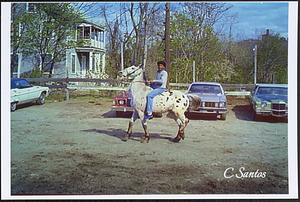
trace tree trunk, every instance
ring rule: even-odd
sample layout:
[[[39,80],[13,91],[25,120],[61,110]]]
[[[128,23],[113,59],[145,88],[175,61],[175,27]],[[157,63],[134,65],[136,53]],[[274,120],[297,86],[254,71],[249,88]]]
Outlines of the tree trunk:
[[[51,63],[49,74],[49,78],[53,77],[52,76],[54,65],[55,62],[53,60]]]

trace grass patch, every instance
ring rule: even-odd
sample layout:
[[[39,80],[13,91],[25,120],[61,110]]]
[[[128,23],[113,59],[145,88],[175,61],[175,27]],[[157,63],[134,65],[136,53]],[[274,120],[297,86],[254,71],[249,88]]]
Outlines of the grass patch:
[[[46,98],[47,102],[61,102],[65,100],[65,94],[61,93],[50,93],[48,97]]]

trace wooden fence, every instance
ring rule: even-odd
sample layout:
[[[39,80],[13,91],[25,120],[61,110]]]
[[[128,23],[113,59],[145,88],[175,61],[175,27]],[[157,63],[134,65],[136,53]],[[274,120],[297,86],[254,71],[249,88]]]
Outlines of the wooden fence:
[[[80,78],[25,78],[31,83],[37,85],[47,86],[51,89],[63,89],[66,94],[66,99],[69,99],[69,90],[73,89],[82,90],[104,90],[117,91],[126,90],[129,82],[122,81],[115,79],[102,79]],[[224,90],[226,95],[241,96],[245,96],[249,95],[251,90],[254,88],[254,84],[221,84]],[[176,89],[186,91],[189,85],[185,83],[170,83],[169,85],[172,89]]]

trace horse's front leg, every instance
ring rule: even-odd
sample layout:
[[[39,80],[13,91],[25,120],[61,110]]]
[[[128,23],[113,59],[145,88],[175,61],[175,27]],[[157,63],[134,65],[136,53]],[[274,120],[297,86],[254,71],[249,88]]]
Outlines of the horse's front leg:
[[[132,131],[133,123],[137,120],[138,116],[138,112],[137,114],[136,110],[134,110],[131,118],[128,125],[128,129],[126,134],[124,135],[123,140],[123,141],[127,141],[130,137],[132,133]]]
[[[144,142],[149,143],[150,137],[150,135],[147,128],[147,121],[143,119],[142,120],[142,125],[145,133],[141,140],[141,143],[146,143]]]
[[[141,139],[141,143],[146,143],[144,142],[148,143],[150,138],[150,137],[147,126],[147,120],[144,119],[144,112],[142,111],[138,111],[138,114],[141,120],[142,125],[144,130],[144,135]]]

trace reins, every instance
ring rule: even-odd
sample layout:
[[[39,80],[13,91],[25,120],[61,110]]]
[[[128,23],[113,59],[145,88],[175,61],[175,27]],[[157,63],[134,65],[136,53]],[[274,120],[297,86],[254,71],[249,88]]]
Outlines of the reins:
[[[133,81],[130,83],[134,83],[138,82],[146,84],[145,80],[146,82],[145,76],[145,72],[144,71],[140,72],[144,74],[143,77],[143,81]],[[132,72],[127,75],[127,77],[133,74],[138,70],[143,67],[139,67],[139,68]]]

